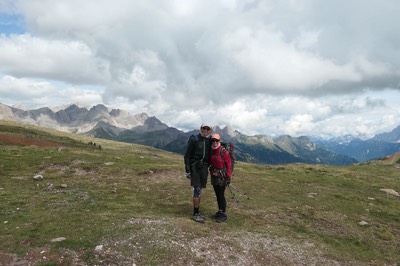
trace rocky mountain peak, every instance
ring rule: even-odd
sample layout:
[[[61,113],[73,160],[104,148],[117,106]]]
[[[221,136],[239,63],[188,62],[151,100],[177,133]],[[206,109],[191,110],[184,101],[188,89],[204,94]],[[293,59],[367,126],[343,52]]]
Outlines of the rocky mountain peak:
[[[117,109],[111,109],[102,104],[99,104],[90,108],[81,107],[76,104],[67,105],[64,109],[60,109],[56,112],[46,107],[41,108],[34,110],[30,110],[26,111],[0,104],[0,119],[16,121],[43,126],[58,130],[79,133],[86,133],[97,127],[98,124],[114,127],[116,132],[122,131],[128,129],[132,129],[145,124],[149,117],[146,113],[141,113],[134,116],[128,112]],[[148,124],[145,128],[150,130],[160,128],[165,128],[165,125],[155,118],[147,122]]]
[[[380,141],[384,141],[394,143],[400,143],[400,126],[398,126],[390,132],[384,133],[379,134],[375,136],[372,140]]]
[[[160,121],[160,120],[155,117],[149,117],[147,114],[143,113],[139,115],[140,119],[142,119],[146,118],[143,123],[143,124],[134,128],[134,130],[139,132],[154,131],[164,130],[170,128],[165,124]]]
[[[115,117],[120,115],[122,112],[122,110],[118,109],[112,109],[110,113],[111,116],[115,116]]]
[[[136,119],[144,124],[144,122],[150,117],[144,112],[140,113],[135,115],[135,119]]]
[[[225,135],[232,137],[236,137],[238,133],[238,132],[234,130],[231,126],[226,126],[222,129],[222,133]]]
[[[88,111],[91,112],[99,112],[108,113],[109,111],[107,107],[101,104],[99,104],[94,106]]]
[[[28,115],[34,119],[38,119],[37,118],[43,115],[46,116],[54,116],[54,112],[49,108],[48,107],[44,107],[36,110],[26,111],[30,114]]]
[[[87,108],[83,108],[79,107],[75,104],[73,104],[69,105],[67,108],[63,109],[60,110],[64,110],[66,112],[74,112],[85,109]]]
[[[5,120],[12,120],[14,119],[14,115],[12,111],[12,107],[10,107],[6,105],[0,103],[0,119]]]

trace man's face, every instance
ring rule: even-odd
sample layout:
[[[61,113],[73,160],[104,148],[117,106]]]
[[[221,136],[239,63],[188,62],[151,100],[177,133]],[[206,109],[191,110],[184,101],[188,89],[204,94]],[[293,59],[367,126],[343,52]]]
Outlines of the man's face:
[[[201,126],[201,131],[203,136],[207,136],[211,134],[211,128],[207,126],[203,126],[202,128]]]

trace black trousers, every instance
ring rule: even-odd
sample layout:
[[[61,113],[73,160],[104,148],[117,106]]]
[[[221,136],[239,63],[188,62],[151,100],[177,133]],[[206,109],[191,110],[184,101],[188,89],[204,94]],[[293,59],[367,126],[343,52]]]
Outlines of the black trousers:
[[[226,206],[225,191],[226,186],[219,186],[215,185],[213,186],[217,200],[218,208],[224,212],[226,212]]]

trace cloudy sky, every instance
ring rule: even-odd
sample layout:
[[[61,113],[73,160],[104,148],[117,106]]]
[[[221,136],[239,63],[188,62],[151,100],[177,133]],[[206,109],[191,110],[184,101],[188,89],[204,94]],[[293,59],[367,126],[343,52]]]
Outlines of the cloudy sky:
[[[0,103],[32,110],[46,106],[51,108],[71,103],[89,106],[100,104],[128,111],[133,114],[144,112],[171,126],[184,130],[198,128],[203,120],[219,126],[229,125],[247,135],[260,134],[275,136],[286,134],[293,136],[312,135],[327,137],[349,134],[364,137],[390,131],[400,125],[400,24],[397,18],[400,13],[400,1],[395,0],[192,0],[0,0]]]

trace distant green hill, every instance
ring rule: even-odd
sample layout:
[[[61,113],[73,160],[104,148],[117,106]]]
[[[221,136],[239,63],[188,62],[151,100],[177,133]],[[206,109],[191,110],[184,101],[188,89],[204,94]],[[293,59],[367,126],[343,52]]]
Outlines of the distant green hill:
[[[239,162],[236,166],[231,189],[226,191],[228,203],[228,221],[224,224],[214,223],[210,217],[216,210],[216,200],[210,183],[203,192],[201,209],[206,218],[206,224],[198,224],[190,219],[192,190],[184,174],[182,155],[146,146],[95,138],[0,121],[0,265],[293,265],[396,265],[400,260],[400,197],[395,193],[400,191],[399,169],[382,161],[351,166],[333,166],[304,164],[266,165]]]

